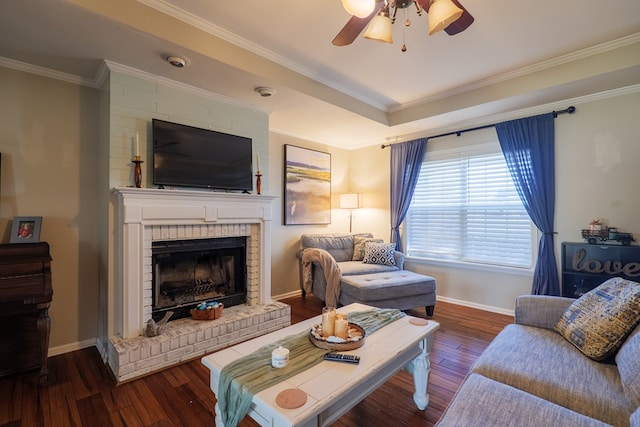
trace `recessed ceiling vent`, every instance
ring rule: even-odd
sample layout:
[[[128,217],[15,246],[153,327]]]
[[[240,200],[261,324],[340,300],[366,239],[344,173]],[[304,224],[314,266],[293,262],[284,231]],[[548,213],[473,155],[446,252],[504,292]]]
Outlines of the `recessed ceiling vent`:
[[[171,56],[167,57],[167,62],[168,62],[173,66],[177,68],[183,68],[187,66],[188,65],[187,61],[189,61],[185,58],[184,58],[177,56]]]
[[[269,97],[275,94],[275,90],[271,88],[267,87],[256,87],[254,90],[262,97]]]

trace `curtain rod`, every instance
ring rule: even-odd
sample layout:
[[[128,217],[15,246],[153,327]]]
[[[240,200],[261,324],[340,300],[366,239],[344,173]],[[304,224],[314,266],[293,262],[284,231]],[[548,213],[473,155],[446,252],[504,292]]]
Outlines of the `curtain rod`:
[[[427,139],[431,139],[443,137],[453,135],[459,136],[463,133],[469,132],[492,127],[495,127],[496,123],[492,123],[494,124],[490,124],[467,129],[450,132],[440,134],[433,136],[427,137]],[[559,114],[569,113],[570,115],[576,111],[576,106],[570,106],[564,110],[556,111],[552,111],[553,118],[557,118]],[[387,144],[381,144],[381,150],[392,145],[391,143]]]

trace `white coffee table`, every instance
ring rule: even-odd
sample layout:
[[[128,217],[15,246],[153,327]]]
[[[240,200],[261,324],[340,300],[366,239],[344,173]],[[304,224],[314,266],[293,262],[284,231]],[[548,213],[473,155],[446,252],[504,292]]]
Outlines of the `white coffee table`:
[[[406,316],[365,337],[365,343],[361,348],[343,353],[360,355],[362,361],[357,365],[323,361],[307,370],[260,392],[255,395],[248,415],[263,426],[328,426],[363,399],[397,372],[409,364],[412,365],[415,390],[413,398],[419,410],[424,410],[428,404],[427,386],[430,367],[428,355],[433,343],[434,333],[440,327],[437,322],[429,321],[427,325],[415,325],[409,322],[414,317]],[[233,346],[204,357],[201,362],[210,370],[210,387],[217,396],[221,370],[225,365],[262,347],[275,342],[287,336],[311,329],[312,324],[321,322],[319,316],[277,331]],[[276,397],[282,390],[297,388],[307,393],[307,403],[295,409],[283,409],[276,404]],[[351,304],[337,310],[343,313],[374,308],[361,304]],[[216,405],[216,426],[223,427],[218,405]]]

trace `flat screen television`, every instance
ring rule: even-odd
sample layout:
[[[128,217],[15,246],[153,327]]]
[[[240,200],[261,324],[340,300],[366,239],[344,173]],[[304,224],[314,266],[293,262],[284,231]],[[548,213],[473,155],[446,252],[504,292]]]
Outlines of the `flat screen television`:
[[[160,186],[197,187],[233,191],[251,191],[253,186],[252,167],[252,139],[165,121],[157,119],[152,119],[153,147],[153,183]]]

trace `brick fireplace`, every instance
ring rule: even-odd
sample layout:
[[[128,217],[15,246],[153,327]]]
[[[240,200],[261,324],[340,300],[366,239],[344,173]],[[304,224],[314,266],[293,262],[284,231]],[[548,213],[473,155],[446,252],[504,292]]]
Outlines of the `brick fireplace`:
[[[114,295],[118,308],[110,311],[116,333],[110,337],[107,350],[107,361],[117,380],[124,381],[209,353],[216,350],[290,325],[290,310],[287,305],[271,300],[271,249],[271,204],[274,197],[244,194],[128,188],[117,188],[112,191],[114,197],[116,233],[114,237],[116,270]],[[152,315],[152,247],[155,242],[186,241],[192,239],[225,239],[232,237],[246,238],[246,303],[224,309],[222,318],[211,321],[197,321],[187,318],[171,321],[165,334],[152,338],[141,336],[145,325]]]

